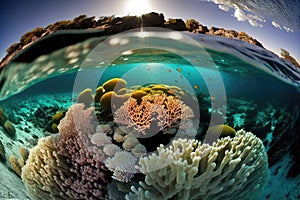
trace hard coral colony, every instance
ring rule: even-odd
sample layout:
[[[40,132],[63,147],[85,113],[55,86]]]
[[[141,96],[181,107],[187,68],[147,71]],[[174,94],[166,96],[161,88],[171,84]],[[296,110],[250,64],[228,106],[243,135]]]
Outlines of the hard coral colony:
[[[252,199],[263,189],[268,177],[268,168],[266,152],[261,140],[251,133],[242,130],[237,132],[231,131],[230,135],[225,135],[212,144],[204,143],[195,139],[175,138],[175,134],[182,126],[186,131],[193,123],[194,111],[183,101],[181,89],[166,85],[151,85],[126,88],[126,80],[116,78],[106,82],[96,90],[96,94],[92,96],[91,89],[83,90],[78,99],[79,103],[72,105],[68,110],[64,118],[60,120],[58,127],[59,133],[40,139],[36,147],[31,150],[25,165],[22,169],[21,176],[29,194],[32,199],[114,199],[114,195],[121,199],[194,199]],[[151,153],[150,143],[157,143],[157,153]],[[151,140],[152,137],[167,138],[165,144],[158,141]],[[124,183],[130,183],[131,188],[125,187]],[[94,107],[90,106],[94,101]],[[226,130],[232,130],[226,126]],[[210,131],[221,128],[217,127]],[[156,136],[152,135],[155,130]]]

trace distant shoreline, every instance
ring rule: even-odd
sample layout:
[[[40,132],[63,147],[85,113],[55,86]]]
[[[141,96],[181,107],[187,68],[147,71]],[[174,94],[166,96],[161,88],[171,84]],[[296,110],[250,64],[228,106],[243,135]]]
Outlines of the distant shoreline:
[[[7,55],[0,61],[0,71],[11,61],[17,61],[19,57],[22,57],[21,61],[29,61],[41,55],[46,54],[52,51],[84,40],[93,37],[117,34],[131,29],[143,27],[159,27],[179,31],[186,31],[198,34],[204,34],[229,38],[241,40],[260,47],[264,48],[260,42],[243,32],[239,32],[232,30],[226,30],[222,28],[210,27],[210,28],[193,19],[189,19],[185,21],[181,19],[171,19],[165,20],[164,14],[152,12],[152,13],[145,14],[140,17],[134,16],[114,17],[116,16],[104,16],[97,19],[94,17],[89,17],[85,15],[81,15],[71,20],[64,20],[53,23],[44,28],[38,27],[33,30],[28,32],[21,36],[20,42],[12,44],[7,50]],[[91,30],[91,34],[86,34],[81,37],[76,37],[66,36],[66,42],[62,44],[48,45],[47,37],[60,30],[75,30]],[[32,51],[30,55],[21,55],[24,49],[28,48],[32,48],[34,43],[44,37],[43,49],[40,44],[40,46]],[[24,59],[27,56],[29,58]]]

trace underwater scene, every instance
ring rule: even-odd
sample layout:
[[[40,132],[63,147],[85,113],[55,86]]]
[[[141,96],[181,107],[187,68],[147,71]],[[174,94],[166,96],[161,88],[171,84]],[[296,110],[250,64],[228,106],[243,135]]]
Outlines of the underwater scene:
[[[30,49],[25,49],[0,72],[0,178],[0,199],[88,199],[131,200],[142,199],[169,200],[268,199],[300,199],[300,89],[300,70],[266,49],[237,40],[206,35],[201,35],[156,28],[155,29],[133,30],[110,36],[95,37],[22,61],[22,55],[31,55]],[[56,34],[71,34],[84,35],[85,31],[70,31],[66,30]],[[43,40],[50,40],[53,34]]]

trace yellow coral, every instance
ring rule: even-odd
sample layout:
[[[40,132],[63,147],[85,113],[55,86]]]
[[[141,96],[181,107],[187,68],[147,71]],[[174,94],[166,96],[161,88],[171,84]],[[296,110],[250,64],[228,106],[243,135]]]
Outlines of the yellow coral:
[[[109,109],[113,108],[112,107],[112,106],[116,108],[120,107],[121,105],[129,99],[129,95],[125,94],[126,95],[118,95],[113,91],[112,91],[105,93],[102,97],[101,96],[100,103],[104,108]]]
[[[118,91],[122,88],[125,88],[127,84],[127,83],[124,79],[118,78],[114,78],[112,79],[111,79],[107,81],[103,84],[103,89],[104,87],[105,92],[114,91]]]
[[[163,85],[156,85],[150,88],[153,90],[159,90],[165,92],[167,92],[169,89]]]
[[[151,91],[151,89],[147,87],[139,89],[142,90],[147,93],[150,93]]]
[[[102,96],[104,94],[104,90],[102,86],[101,86],[97,88],[95,92],[94,99],[95,103],[99,103]]]
[[[7,119],[7,117],[5,113],[1,107],[0,109],[0,125],[4,125],[4,124]]]
[[[139,104],[142,100],[142,97],[148,94],[144,91],[142,90],[135,90],[131,95],[131,97],[135,98]]]
[[[51,128],[53,132],[54,133],[58,133],[59,132],[58,127],[59,126],[55,123],[53,123],[51,127]]]
[[[209,129],[207,131],[206,138],[206,142],[211,143],[215,141],[219,138],[228,137],[226,136],[234,137],[236,133],[235,129],[227,125],[214,125],[216,126],[209,127]]]
[[[14,136],[16,132],[16,129],[15,129],[13,124],[8,120],[6,120],[3,126],[4,126],[5,131],[7,132],[9,136]]]
[[[22,146],[20,146],[19,151],[21,156],[24,161],[26,161],[29,155],[29,150]]]
[[[79,94],[78,99],[78,103],[84,103],[86,107],[90,106],[90,105],[94,100],[94,99],[92,95],[92,90],[89,88],[88,88],[84,90]]]
[[[116,93],[113,91],[109,91],[111,92],[108,92],[103,95],[102,96],[100,100],[100,104],[104,107],[108,109],[112,108],[111,107],[111,102],[113,97],[116,97]]]
[[[12,155],[11,155],[9,159],[9,160],[11,167],[15,173],[19,176],[21,176],[21,171],[22,173],[21,167],[18,162],[16,158]]]
[[[59,123],[59,122],[64,116],[65,115],[63,111],[61,111],[57,112],[54,116],[53,114],[52,121],[54,123]]]

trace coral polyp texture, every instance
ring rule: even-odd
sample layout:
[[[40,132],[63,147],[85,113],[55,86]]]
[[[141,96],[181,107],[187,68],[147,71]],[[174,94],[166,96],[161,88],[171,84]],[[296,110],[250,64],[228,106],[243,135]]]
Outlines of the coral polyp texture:
[[[159,200],[176,199],[185,200],[212,199],[216,200],[221,199],[254,199],[263,189],[267,181],[269,172],[268,171],[267,155],[265,149],[261,140],[251,133],[239,130],[234,138],[227,137],[221,138],[211,145],[195,140],[180,139],[174,140],[168,148],[161,145],[158,149],[158,155],[154,154],[141,158],[139,162],[140,166],[139,169],[145,176],[145,180],[139,183],[140,187],[131,187],[133,192],[126,196],[127,199],[154,199]]]
[[[93,108],[84,109],[84,104],[76,104],[71,106],[64,119],[62,119],[59,125],[59,134],[58,134],[39,139],[38,145],[31,150],[26,164],[22,170],[22,179],[32,199],[106,199],[106,186],[111,175],[101,160],[98,159],[94,151],[89,151],[90,139],[91,135],[95,132],[95,128],[92,115]]]
[[[137,99],[131,96],[114,114],[114,121],[124,125],[128,128],[132,128],[140,134],[142,135],[146,135],[148,130],[152,128],[155,130],[163,131],[167,128],[177,127],[181,126],[185,128],[186,122],[194,116],[192,109],[190,108],[177,98],[173,96],[168,96],[165,94],[159,94],[154,94],[146,95],[142,97],[140,103],[139,103]]]

